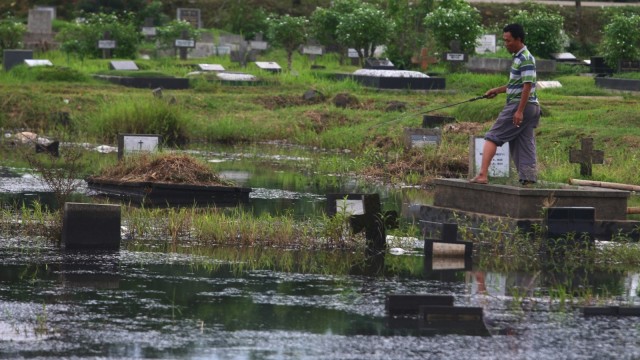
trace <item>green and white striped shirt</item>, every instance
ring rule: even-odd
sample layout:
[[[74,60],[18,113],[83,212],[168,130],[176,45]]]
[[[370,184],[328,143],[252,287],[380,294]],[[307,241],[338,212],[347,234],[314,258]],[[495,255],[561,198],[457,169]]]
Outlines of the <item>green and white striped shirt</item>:
[[[529,103],[538,103],[536,91],[536,68],[535,59],[525,46],[517,53],[513,55],[513,60],[510,72],[510,76],[506,92],[507,96],[506,103],[519,102],[520,100],[524,82],[525,83],[532,83],[531,90],[528,100]]]

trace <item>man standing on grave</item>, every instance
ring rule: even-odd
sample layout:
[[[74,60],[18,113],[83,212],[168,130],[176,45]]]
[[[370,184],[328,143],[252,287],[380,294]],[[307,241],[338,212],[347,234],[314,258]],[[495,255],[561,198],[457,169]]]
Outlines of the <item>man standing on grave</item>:
[[[489,167],[498,147],[508,142],[511,156],[518,172],[520,184],[525,185],[535,183],[537,179],[536,162],[536,147],[534,133],[534,129],[538,126],[540,117],[540,108],[536,94],[536,66],[534,57],[528,50],[524,43],[525,35],[523,27],[518,24],[509,24],[503,28],[503,37],[505,48],[514,56],[507,85],[488,90],[484,96],[488,98],[493,98],[500,93],[506,93],[506,104],[491,129],[486,133],[481,165],[479,173],[469,182],[483,184],[488,183],[488,175]]]

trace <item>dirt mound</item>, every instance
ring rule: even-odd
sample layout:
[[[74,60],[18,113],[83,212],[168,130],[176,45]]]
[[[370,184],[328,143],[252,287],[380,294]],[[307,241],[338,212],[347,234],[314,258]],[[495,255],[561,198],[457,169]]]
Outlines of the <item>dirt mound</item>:
[[[194,158],[187,155],[168,154],[156,155],[143,154],[145,155],[133,156],[127,157],[114,166],[106,169],[100,175],[90,178],[93,180],[103,180],[121,182],[152,182],[182,184],[218,186],[230,186],[234,184],[226,180],[222,179],[209,168]]]

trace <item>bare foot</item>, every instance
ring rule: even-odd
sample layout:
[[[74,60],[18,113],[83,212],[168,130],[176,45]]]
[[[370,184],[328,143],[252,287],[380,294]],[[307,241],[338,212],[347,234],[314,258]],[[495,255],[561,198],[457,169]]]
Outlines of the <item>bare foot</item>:
[[[488,184],[488,178],[478,175],[473,178],[469,180],[469,183],[483,184]]]

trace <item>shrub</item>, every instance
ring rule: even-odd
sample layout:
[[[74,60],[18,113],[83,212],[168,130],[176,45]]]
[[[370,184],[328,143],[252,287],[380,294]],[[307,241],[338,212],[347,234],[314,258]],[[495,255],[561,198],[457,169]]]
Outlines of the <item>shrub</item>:
[[[424,24],[436,43],[440,50],[446,50],[450,48],[450,42],[457,39],[460,43],[461,51],[468,54],[474,54],[477,38],[481,35],[482,31],[480,15],[478,11],[462,0],[453,0],[441,4],[441,7],[430,13],[424,19]]]
[[[293,53],[298,47],[306,42],[307,38],[307,34],[308,20],[304,17],[292,17],[288,15],[282,16],[272,16],[267,19],[268,25],[268,30],[269,38],[284,49],[287,54],[287,60],[288,70],[291,71]]]
[[[112,52],[113,57],[134,59],[137,54],[137,47],[141,40],[142,36],[135,25],[133,15],[129,14],[120,15],[99,13],[88,15],[84,21],[70,24],[62,29],[57,35],[57,39],[61,44],[61,50],[69,55],[76,54],[82,59],[86,57],[93,58],[98,58],[102,56],[102,50],[97,48],[97,44],[99,40],[103,39],[104,33],[108,31],[111,39],[116,41],[116,47]]]
[[[7,49],[14,49],[20,47],[23,36],[26,31],[26,26],[17,21],[10,18],[8,19],[0,20],[0,51]]]
[[[104,104],[95,117],[89,120],[89,133],[103,140],[115,143],[118,134],[122,133],[143,134],[151,133],[161,135],[165,144],[172,146],[184,145],[187,141],[186,122],[179,107],[168,103],[164,99],[152,98],[147,101],[135,101],[109,102]]]
[[[175,40],[183,38],[183,32],[187,32],[187,38],[197,40],[199,35],[198,30],[194,29],[189,22],[182,20],[173,20],[163,26],[156,28],[157,34],[156,38],[161,49],[169,49],[174,48]]]
[[[512,13],[511,22],[521,24],[525,31],[525,43],[529,51],[536,56],[544,58],[549,58],[552,53],[559,52],[563,47],[563,43],[566,37],[563,33],[564,20],[562,16],[545,6],[536,4],[530,4],[530,9],[526,10],[519,10]]]
[[[394,22],[386,16],[384,12],[370,5],[363,3],[361,7],[357,8],[351,13],[344,14],[339,17],[339,23],[336,29],[337,39],[344,46],[354,48],[358,53],[361,62],[362,64],[364,58],[372,56],[377,45],[386,44],[395,26]]]
[[[628,15],[620,14],[613,17],[611,21],[604,29],[604,37],[601,46],[601,50],[604,55],[605,61],[612,69],[617,69],[621,60],[635,60],[640,58],[640,32],[636,30],[640,28],[640,15]]]

